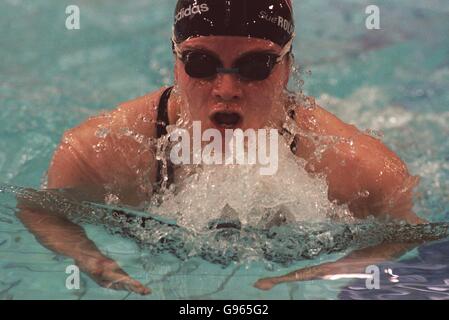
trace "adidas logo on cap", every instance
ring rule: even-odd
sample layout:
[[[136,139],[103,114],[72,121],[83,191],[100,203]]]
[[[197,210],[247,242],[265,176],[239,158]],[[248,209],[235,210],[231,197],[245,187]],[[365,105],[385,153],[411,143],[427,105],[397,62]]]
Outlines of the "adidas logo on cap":
[[[181,20],[187,17],[197,15],[195,14],[200,14],[204,12],[208,12],[209,8],[207,4],[205,3],[204,3],[200,5],[191,5],[187,8],[183,8],[176,14],[175,19],[175,23],[177,23]]]

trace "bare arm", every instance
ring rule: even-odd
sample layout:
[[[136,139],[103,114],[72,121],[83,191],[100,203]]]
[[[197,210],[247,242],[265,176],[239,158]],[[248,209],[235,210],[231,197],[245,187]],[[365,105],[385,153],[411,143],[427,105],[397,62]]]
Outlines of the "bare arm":
[[[273,287],[282,283],[325,279],[328,276],[343,274],[365,273],[366,267],[370,265],[375,265],[384,261],[397,258],[418,245],[417,243],[391,243],[387,244],[383,244],[355,251],[343,258],[337,261],[322,264],[297,270],[285,275],[260,279],[253,285],[257,288],[263,290],[269,290]]]
[[[105,118],[99,117],[93,118],[77,128],[68,131],[64,136],[60,145],[57,149],[50,166],[48,174],[48,189],[64,189],[76,200],[88,200],[103,203],[106,194],[105,186],[109,186],[108,191],[118,196],[122,204],[131,205],[137,205],[152,191],[144,188],[138,188],[143,179],[154,176],[154,168],[151,150],[134,140],[132,136],[120,135],[121,128],[134,129],[135,134],[152,134],[152,123],[139,124],[135,117],[139,112],[140,102],[138,101],[123,110],[118,110]],[[55,252],[73,258],[78,266],[99,284],[108,288],[127,290],[142,294],[149,294],[150,290],[137,281],[132,279],[120,268],[116,262],[105,256],[87,236],[83,228],[71,222],[57,212],[53,212],[48,208],[28,203],[18,198],[19,218],[42,245]],[[112,133],[106,137],[99,138],[97,133],[99,129]],[[147,188],[152,183],[150,179]]]
[[[83,228],[76,224],[71,222],[67,219],[56,212],[52,212],[44,207],[38,208],[35,206],[31,207],[19,202],[18,206],[20,210],[18,213],[18,217],[31,232],[36,236],[40,243],[49,249],[60,254],[73,258],[75,261],[80,262],[84,259],[89,260],[101,260],[106,258],[98,249],[93,242],[89,240]]]
[[[23,209],[17,214],[19,218],[30,231],[35,235],[37,239],[42,245],[51,250],[60,254],[73,258],[78,266],[100,285],[109,288],[132,291],[141,294],[149,294],[150,290],[137,281],[129,277],[119,266],[116,262],[101,253],[94,243],[89,239],[81,227],[59,216],[43,211]]]
[[[42,245],[55,252],[74,259],[76,264],[94,280],[100,285],[109,288],[132,291],[141,294],[149,294],[150,290],[137,281],[128,276],[120,267],[117,263],[103,254],[97,247],[87,236],[83,228],[67,219],[58,212],[45,206],[45,204],[28,203],[22,199],[18,199],[18,207],[20,210],[17,216]],[[68,161],[65,172],[69,178],[71,176],[77,176],[71,167]],[[96,195],[88,200],[97,200],[104,193],[99,189]],[[91,189],[89,194],[94,195],[95,191]],[[60,161],[57,154],[55,158],[56,162]],[[50,167],[50,174],[51,174],[54,167]],[[73,194],[80,194],[74,191]]]
[[[394,218],[417,224],[425,222],[412,211],[413,203],[413,189],[419,182],[419,178],[410,176],[404,163],[390,150],[378,140],[361,133],[353,126],[347,125],[331,114],[317,106],[315,108],[298,114],[297,121],[303,133],[300,137],[300,142],[297,155],[307,160],[307,170],[312,173],[322,173],[326,175],[329,186],[329,200],[336,200],[341,204],[346,203],[357,218],[363,218],[369,215],[382,217],[387,214]],[[254,286],[265,291],[280,283],[321,279],[325,276],[346,273],[364,273],[367,266],[398,257],[419,244],[415,243],[386,243],[356,251],[337,261],[301,269],[282,276],[259,279]],[[317,147],[313,141],[313,137],[324,136],[323,143],[330,143],[320,154],[316,152]],[[334,141],[332,137],[340,138]]]

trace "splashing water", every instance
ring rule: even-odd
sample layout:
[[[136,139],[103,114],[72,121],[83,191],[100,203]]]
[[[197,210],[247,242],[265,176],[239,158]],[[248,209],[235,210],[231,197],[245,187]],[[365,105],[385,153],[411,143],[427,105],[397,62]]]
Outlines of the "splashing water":
[[[177,219],[179,225],[198,231],[205,228],[210,221],[221,218],[240,221],[243,225],[262,226],[276,222],[272,220],[281,217],[290,222],[297,221],[317,222],[326,220],[329,215],[350,216],[347,206],[337,206],[329,201],[327,195],[328,189],[326,181],[321,177],[311,177],[306,171],[304,161],[293,155],[285,140],[280,138],[278,142],[278,171],[273,175],[260,175],[260,164],[250,165],[208,165],[192,168],[190,175],[177,185],[175,191],[171,190],[159,207],[151,207],[149,210],[160,215],[167,215]]]
[[[327,221],[311,223],[307,222],[292,222],[288,224],[275,224],[262,227],[244,226],[229,224],[224,228],[215,228],[199,233],[176,224],[165,217],[129,209],[87,202],[78,202],[70,198],[63,190],[39,191],[33,189],[4,185],[0,185],[0,197],[11,196],[19,198],[33,208],[38,207],[67,218],[76,223],[88,223],[103,226],[111,233],[123,235],[135,240],[150,253],[169,252],[182,260],[197,256],[213,263],[228,265],[234,261],[247,262],[261,259],[287,265],[299,260],[311,259],[323,254],[372,246],[380,243],[419,242],[441,239],[449,236],[449,223],[432,223],[420,225],[412,225],[402,222],[381,222],[371,218],[361,222],[341,223]],[[7,199],[2,199],[1,204],[8,203]]]
[[[219,219],[230,220],[243,225],[262,227],[279,224],[283,222],[322,222],[331,217],[352,220],[352,215],[346,205],[339,205],[328,200],[328,186],[323,176],[309,174],[305,169],[305,161],[295,156],[289,148],[296,135],[311,135],[301,130],[291,116],[297,107],[314,108],[315,102],[304,95],[301,89],[303,83],[299,69],[294,69],[297,87],[295,92],[284,91],[282,101],[272,110],[282,110],[283,133],[278,141],[277,170],[273,175],[265,176],[260,174],[261,165],[183,165],[175,168],[176,183],[169,188],[166,183],[168,179],[167,168],[171,146],[170,134],[181,128],[192,133],[192,116],[189,112],[190,109],[178,94],[179,89],[175,86],[172,94],[181,107],[181,114],[176,124],[167,127],[169,134],[157,140],[157,159],[162,162],[163,184],[162,193],[154,196],[155,200],[150,202],[147,211],[176,220],[179,225],[198,232],[207,228],[212,221]],[[317,145],[316,152],[317,159],[329,146],[328,140],[335,144],[337,137],[326,137],[327,142],[315,138],[313,142]],[[267,123],[266,129],[278,127],[273,123]],[[244,158],[248,160],[247,149]],[[287,97],[287,109],[284,104]]]

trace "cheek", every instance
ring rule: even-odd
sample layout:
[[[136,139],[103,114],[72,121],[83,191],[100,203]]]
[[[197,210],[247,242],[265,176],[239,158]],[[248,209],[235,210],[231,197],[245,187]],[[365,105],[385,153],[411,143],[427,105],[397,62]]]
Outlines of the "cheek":
[[[192,108],[197,108],[207,103],[209,99],[211,92],[211,85],[204,81],[192,79],[188,75],[185,79],[184,85],[182,89],[183,90],[183,94]]]
[[[272,118],[274,114],[277,114],[278,106],[278,102],[283,100],[282,96],[284,92],[284,85],[282,80],[283,78],[280,72],[274,72],[267,80],[259,82],[248,83],[245,87],[245,96],[248,104],[247,106],[246,115],[249,122],[248,126],[261,126],[265,124]]]
[[[261,105],[258,107],[265,108],[270,108],[274,101],[279,99],[280,95],[283,91],[277,80],[271,77],[265,81],[250,83],[246,86],[247,88],[245,95],[249,101],[248,101],[251,105],[256,104]]]

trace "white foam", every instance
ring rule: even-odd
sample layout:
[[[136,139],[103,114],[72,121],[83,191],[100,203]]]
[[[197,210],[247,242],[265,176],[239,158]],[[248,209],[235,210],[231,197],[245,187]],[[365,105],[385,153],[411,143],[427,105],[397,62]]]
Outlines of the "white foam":
[[[149,209],[159,214],[171,216],[175,215],[180,225],[198,230],[204,228],[208,222],[222,216],[223,208],[231,206],[243,224],[258,225],[269,221],[260,221],[267,218],[267,212],[276,212],[281,210],[290,220],[316,222],[325,220],[329,214],[348,214],[346,207],[339,207],[331,203],[327,198],[328,186],[324,178],[314,178],[309,175],[304,168],[304,161],[294,156],[283,139],[279,139],[279,167],[276,174],[269,176],[259,175],[260,165],[213,165],[194,168],[191,173],[187,175],[177,187],[177,191],[168,195],[160,207]]]

